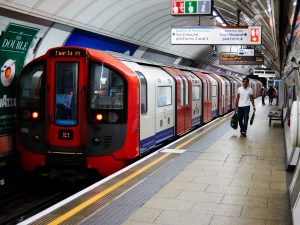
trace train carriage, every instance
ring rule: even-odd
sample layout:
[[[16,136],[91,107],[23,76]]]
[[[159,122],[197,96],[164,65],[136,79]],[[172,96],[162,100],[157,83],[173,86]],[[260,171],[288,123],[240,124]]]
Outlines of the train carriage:
[[[92,49],[73,47],[59,47],[51,49],[44,55],[29,63],[21,72],[18,92],[17,111],[17,148],[19,152],[22,168],[27,171],[43,168],[50,170],[55,169],[61,171],[72,168],[91,169],[95,170],[101,175],[106,176],[122,168],[139,156],[144,154],[164,142],[182,135],[194,128],[228,111],[225,107],[226,98],[230,98],[228,90],[229,84],[224,82],[218,75],[211,76],[207,73],[198,69],[159,65],[123,56],[116,56]]]

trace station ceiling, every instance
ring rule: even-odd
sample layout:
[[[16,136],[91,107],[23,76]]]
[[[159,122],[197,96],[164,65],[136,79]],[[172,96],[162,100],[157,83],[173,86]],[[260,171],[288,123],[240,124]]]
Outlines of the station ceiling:
[[[61,0],[0,0],[0,7],[64,24],[127,41],[143,46],[203,62],[218,65],[218,58],[213,56],[213,47],[209,45],[171,45],[171,26],[177,26],[220,25],[213,16],[171,16],[171,0]],[[237,25],[238,20],[237,9],[241,10],[239,25],[262,25],[262,39],[263,45],[256,47],[257,50],[263,52],[265,56],[265,64],[270,67],[279,71],[280,59],[278,36],[279,24],[279,0],[214,0],[214,6],[224,20],[231,26]],[[228,51],[228,46],[217,46],[218,52]]]

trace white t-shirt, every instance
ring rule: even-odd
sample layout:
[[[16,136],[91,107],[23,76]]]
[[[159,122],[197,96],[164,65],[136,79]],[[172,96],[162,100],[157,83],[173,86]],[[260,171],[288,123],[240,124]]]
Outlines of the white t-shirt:
[[[251,87],[244,88],[243,86],[242,86],[238,88],[238,93],[240,96],[238,104],[238,107],[250,106],[250,96],[253,95],[253,91]]]

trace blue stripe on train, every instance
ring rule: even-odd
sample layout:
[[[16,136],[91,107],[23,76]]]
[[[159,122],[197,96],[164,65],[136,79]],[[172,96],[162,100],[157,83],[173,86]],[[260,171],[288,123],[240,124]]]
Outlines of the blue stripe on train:
[[[192,119],[192,127],[193,127],[201,123],[202,121],[202,117],[200,116],[198,117],[196,117]]]
[[[146,152],[157,145],[165,140],[170,139],[168,138],[174,137],[174,127],[172,127],[165,130],[159,132],[152,136],[147,138],[140,141],[140,153],[144,153]]]
[[[213,110],[215,111],[212,111],[212,118],[217,117],[217,110]]]

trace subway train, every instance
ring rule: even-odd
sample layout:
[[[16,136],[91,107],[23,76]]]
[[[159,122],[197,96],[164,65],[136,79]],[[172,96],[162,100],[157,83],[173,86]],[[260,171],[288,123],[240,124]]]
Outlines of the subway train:
[[[119,54],[107,53],[92,49],[76,47],[56,47],[48,50],[46,54],[32,61],[23,68],[19,78],[17,105],[17,131],[16,144],[22,168],[26,171],[31,172],[38,169],[52,169],[79,168],[95,170],[102,176],[107,176],[124,167],[130,162],[138,157],[147,153],[159,145],[165,142],[183,135],[193,129],[229,112],[234,109],[237,89],[242,84],[239,78],[219,75],[194,68],[163,65]],[[252,79],[250,83],[254,91],[255,98],[260,95],[261,82]]]

